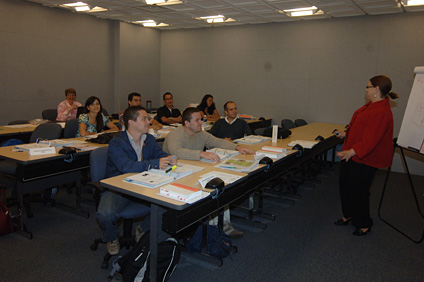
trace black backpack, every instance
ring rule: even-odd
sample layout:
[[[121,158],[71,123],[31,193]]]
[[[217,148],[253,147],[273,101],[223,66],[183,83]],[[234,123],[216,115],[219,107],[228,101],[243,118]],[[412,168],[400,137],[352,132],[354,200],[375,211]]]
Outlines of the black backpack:
[[[135,281],[142,282],[146,282],[150,281],[150,231],[147,231],[139,240],[133,248],[124,255],[118,258],[113,264],[113,268],[109,276],[108,280],[112,279],[114,274],[118,272],[122,274],[123,282]],[[157,281],[168,281],[176,267],[179,261],[181,252],[177,240],[173,238],[169,238],[158,245],[157,272]]]

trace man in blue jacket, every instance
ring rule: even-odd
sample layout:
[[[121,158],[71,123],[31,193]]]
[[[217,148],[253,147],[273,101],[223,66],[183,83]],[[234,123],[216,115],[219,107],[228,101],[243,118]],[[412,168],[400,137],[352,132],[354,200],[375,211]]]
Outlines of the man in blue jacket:
[[[111,140],[109,144],[105,177],[107,178],[127,173],[141,172],[146,171],[152,168],[159,168],[163,169],[170,165],[176,165],[177,159],[170,156],[161,149],[156,142],[154,137],[148,133],[149,129],[150,119],[145,109],[139,105],[125,110],[123,118],[126,131],[124,131]],[[98,209],[97,216],[99,223],[104,229],[102,240],[107,243],[108,252],[112,255],[118,254],[120,249],[118,237],[119,231],[116,223],[119,219],[120,212],[126,208],[135,199],[129,196],[116,192],[107,190],[102,194]],[[145,226],[145,230],[149,227]]]

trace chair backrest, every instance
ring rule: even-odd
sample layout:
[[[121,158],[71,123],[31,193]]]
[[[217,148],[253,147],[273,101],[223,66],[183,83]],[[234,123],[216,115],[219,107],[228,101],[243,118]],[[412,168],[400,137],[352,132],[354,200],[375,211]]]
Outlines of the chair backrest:
[[[24,124],[28,124],[30,122],[27,120],[13,120],[15,121],[11,121],[7,124],[10,125]]]
[[[98,148],[91,152],[90,157],[90,165],[91,181],[95,182],[99,182],[100,180],[104,179],[106,172],[106,163],[107,159],[108,147],[107,146]]]
[[[42,118],[45,119],[52,121],[56,121],[57,115],[57,109],[47,109],[42,111]]]
[[[39,138],[51,140],[60,138],[62,133],[62,129],[61,125],[54,123],[44,123],[37,126],[34,131],[31,135],[30,139],[30,143],[34,143]]]
[[[75,137],[77,133],[79,124],[78,121],[80,119],[76,118],[75,119],[71,119],[67,121],[66,122],[63,134],[64,139],[65,138],[75,138]]]
[[[296,127],[293,121],[289,119],[284,119],[281,121],[281,125],[283,129],[291,129]]]
[[[295,125],[296,127],[303,126],[309,124],[303,119],[296,119],[295,121]]]
[[[259,135],[264,136],[264,133],[267,128],[268,127],[264,127],[262,128],[258,128],[254,130],[253,134],[255,135]]]

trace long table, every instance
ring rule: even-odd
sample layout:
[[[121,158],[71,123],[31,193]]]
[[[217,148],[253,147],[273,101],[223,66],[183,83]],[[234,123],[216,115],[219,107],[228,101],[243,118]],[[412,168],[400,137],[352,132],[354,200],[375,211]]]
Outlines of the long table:
[[[276,145],[269,142],[251,146],[252,149],[259,149],[265,145],[274,145],[286,147],[292,140],[314,140],[319,135],[326,138],[311,149],[304,151],[301,155],[294,151],[287,156],[273,163],[272,168],[265,170],[265,166],[261,165],[253,171],[249,173],[245,173],[241,179],[229,185],[225,186],[224,192],[219,196],[219,200],[214,200],[210,196],[190,205],[160,196],[159,194],[159,188],[151,189],[138,186],[122,181],[131,174],[125,174],[100,181],[106,188],[130,195],[143,200],[150,202],[151,206],[151,223],[150,243],[151,253],[150,272],[152,281],[156,281],[157,244],[167,237],[166,233],[175,234],[213,213],[241,198],[251,194],[266,181],[272,178],[282,174],[286,171],[311,159],[334,147],[342,141],[331,133],[335,128],[344,128],[339,124],[316,123],[292,129],[292,135],[286,139],[280,139]],[[203,174],[206,172],[199,172],[179,180],[177,182],[190,186],[196,187],[199,174]],[[206,166],[208,170],[218,169],[209,164],[197,161],[196,165],[201,165]],[[253,158],[253,156],[246,156],[246,158]]]
[[[90,165],[89,159],[90,151],[83,151],[76,154],[76,158],[70,162],[65,160],[69,157],[59,153],[57,148],[55,154],[35,155],[31,155],[27,152],[21,152],[13,150],[14,146],[9,146],[5,147],[0,147],[0,157],[7,160],[13,160],[16,164],[16,173],[18,204],[18,208],[23,212],[24,208],[23,203],[23,194],[39,191],[45,188],[53,187],[72,182],[76,182],[76,193],[75,206],[71,207],[57,203],[59,207],[64,208],[77,214],[88,218],[88,212],[81,210],[80,203],[81,197],[81,179],[83,170],[89,169]],[[20,233],[31,239],[33,234],[29,231],[24,229],[24,216],[21,217]],[[93,144],[93,146],[104,146],[97,144]],[[83,137],[77,140],[83,140]]]

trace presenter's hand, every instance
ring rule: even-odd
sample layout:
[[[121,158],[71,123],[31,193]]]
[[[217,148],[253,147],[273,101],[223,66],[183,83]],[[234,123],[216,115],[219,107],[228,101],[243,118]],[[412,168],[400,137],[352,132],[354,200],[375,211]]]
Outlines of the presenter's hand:
[[[200,154],[200,157],[205,159],[210,160],[214,162],[218,162],[220,161],[220,157],[216,154],[211,152],[206,152],[202,151]]]
[[[335,130],[331,133],[335,134],[338,138],[345,138],[346,134],[346,132],[344,131]]]
[[[344,161],[348,162],[350,158],[356,155],[356,151],[355,153],[354,149],[350,149],[348,150],[337,152],[337,156],[342,160],[346,160]]]
[[[249,149],[245,147],[239,146],[238,147],[237,145],[236,150],[240,152],[238,153],[245,154],[255,155],[257,153],[253,150]]]

